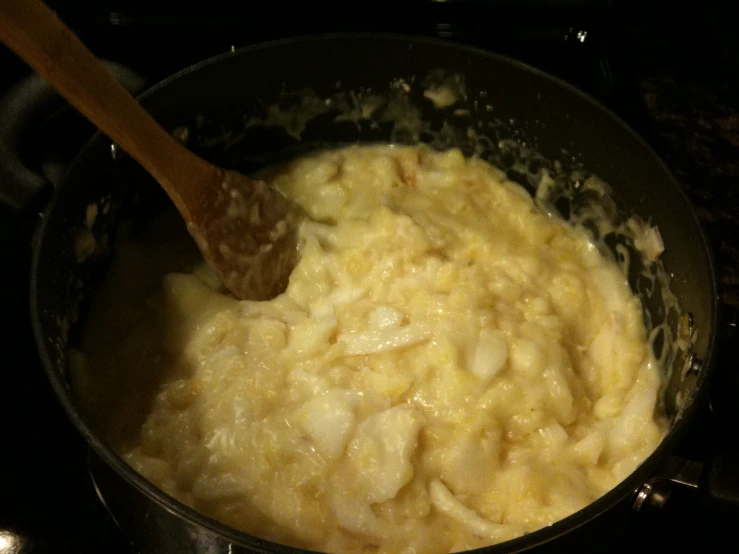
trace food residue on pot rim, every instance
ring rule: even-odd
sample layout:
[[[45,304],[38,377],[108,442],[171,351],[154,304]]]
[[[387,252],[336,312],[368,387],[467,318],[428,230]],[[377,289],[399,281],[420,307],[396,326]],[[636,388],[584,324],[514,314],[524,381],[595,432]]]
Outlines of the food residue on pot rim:
[[[98,205],[93,203],[87,206],[85,214],[84,225],[77,232],[75,236],[74,245],[75,258],[78,263],[82,263],[94,253],[97,247],[97,241],[92,230],[98,215]]]
[[[450,73],[439,71],[430,74],[424,82],[424,88],[423,95],[432,102],[437,109],[446,108],[466,99],[466,93],[465,80],[463,75],[458,73]]]

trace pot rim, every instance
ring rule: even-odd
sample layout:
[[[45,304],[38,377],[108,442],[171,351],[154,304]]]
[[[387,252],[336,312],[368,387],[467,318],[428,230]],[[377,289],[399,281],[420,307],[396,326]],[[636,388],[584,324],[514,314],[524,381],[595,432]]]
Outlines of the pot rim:
[[[548,526],[511,540],[467,552],[481,554],[499,554],[524,551],[543,544],[576,529],[614,506],[633,492],[652,475],[663,458],[667,456],[692,420],[706,392],[707,384],[714,365],[719,317],[719,306],[714,257],[706,235],[687,195],[665,163],[645,141],[617,115],[590,96],[562,79],[510,57],[480,48],[435,38],[389,33],[361,32],[339,32],[294,37],[258,43],[210,57],[175,73],[149,88],[136,98],[141,101],[183,76],[224,60],[276,47],[315,41],[336,40],[375,40],[431,44],[486,57],[530,73],[554,83],[593,105],[606,114],[646,150],[671,180],[675,189],[689,209],[708,260],[708,272],[712,302],[710,319],[711,329],[702,370],[699,375],[689,404],[654,451],[625,479],[607,493],[577,512]],[[87,443],[106,464],[141,493],[169,512],[209,530],[232,542],[259,552],[282,554],[301,554],[309,551],[259,538],[237,530],[200,513],[159,489],[138,473],[92,432],[76,409],[67,383],[55,370],[41,323],[41,309],[36,292],[38,287],[41,247],[48,232],[48,214],[52,212],[67,181],[67,177],[54,194],[47,208],[34,244],[30,280],[30,299],[32,323],[35,340],[44,368],[54,391],[66,414]],[[98,131],[85,145],[68,169],[67,176],[83,157],[83,153],[95,143],[108,139]]]

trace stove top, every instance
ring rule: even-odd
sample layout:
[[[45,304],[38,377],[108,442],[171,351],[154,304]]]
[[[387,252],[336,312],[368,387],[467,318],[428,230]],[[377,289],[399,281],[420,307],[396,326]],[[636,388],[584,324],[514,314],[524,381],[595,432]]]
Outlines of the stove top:
[[[716,255],[723,309],[720,357],[710,401],[677,452],[689,459],[704,460],[712,434],[720,434],[733,423],[731,394],[739,385],[732,370],[737,358],[733,348],[739,309],[739,107],[736,94],[739,55],[729,27],[717,12],[708,9],[684,11],[674,7],[648,17],[626,2],[583,0],[476,0],[439,2],[412,0],[404,15],[385,2],[347,7],[344,14],[337,13],[318,1],[285,15],[285,3],[272,2],[258,14],[248,3],[213,1],[187,8],[170,1],[102,0],[92,6],[80,1],[48,2],[98,56],[128,65],[151,84],[188,65],[230,49],[265,40],[334,31],[378,31],[433,36],[475,45],[515,57],[567,80],[598,99],[632,125],[667,161],[688,193],[706,229]],[[35,220],[0,211],[0,242],[6,263],[0,277],[0,285],[7,295],[2,310],[5,349],[0,375],[0,554],[135,554],[135,550],[117,528],[97,498],[86,467],[87,449],[57,404],[38,361],[30,331],[27,303],[29,242]],[[732,515],[709,507],[689,492],[677,490],[663,510],[647,514],[630,512],[628,505],[615,512],[608,532],[595,534],[585,528],[572,537],[566,551],[591,552],[645,551],[697,544],[705,551],[726,551],[733,543]],[[6,50],[0,48],[0,94],[28,73],[26,66]],[[77,119],[79,140],[52,154],[56,163],[67,163],[91,128]],[[43,165],[38,156],[29,163]]]

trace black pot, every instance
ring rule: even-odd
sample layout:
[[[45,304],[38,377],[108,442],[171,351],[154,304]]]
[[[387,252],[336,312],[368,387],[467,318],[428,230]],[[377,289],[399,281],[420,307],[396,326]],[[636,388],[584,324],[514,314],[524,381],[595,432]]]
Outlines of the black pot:
[[[635,269],[629,273],[631,289],[642,295],[647,323],[654,326],[666,321],[664,343],[669,375],[662,400],[671,430],[658,448],[627,480],[585,509],[540,531],[483,550],[491,553],[520,551],[557,539],[609,510],[649,480],[668,456],[701,400],[713,362],[717,320],[717,297],[713,266],[704,235],[686,198],[669,171],[649,147],[612,113],[565,83],[510,59],[444,41],[379,35],[333,35],[275,42],[248,48],[203,62],[166,80],[142,95],[141,102],[166,129],[188,128],[191,147],[215,163],[248,171],[297,153],[345,143],[382,141],[427,142],[438,148],[459,146],[468,154],[477,153],[508,170],[519,181],[528,179],[516,163],[523,154],[534,169],[545,165],[565,184],[573,169],[586,168],[612,186],[610,216],[617,219],[636,214],[658,226],[666,248],[661,258],[663,275],[672,275],[670,287],[685,315],[681,329],[678,314],[666,305],[662,296],[652,294]],[[85,220],[86,207],[104,200],[112,206],[104,215],[101,211],[92,230],[99,244],[113,233],[118,219],[131,216],[144,220],[166,202],[157,188],[134,163],[123,156],[112,157],[110,141],[98,133],[78,157],[49,205],[35,248],[31,286],[33,323],[38,347],[51,383],[69,417],[91,447],[91,468],[98,490],[119,525],[142,551],[155,553],[302,552],[240,533],[202,515],[164,494],[136,473],[93,433],[80,415],[67,379],[67,349],[75,344],[90,296],[104,275],[108,257],[104,248],[82,264],[75,259],[74,241]],[[417,107],[423,127],[404,125],[380,110],[363,119],[336,122],[334,109],[317,109],[316,98],[348,99],[347,91],[368,91],[391,97],[407,88],[405,114]],[[296,114],[314,110],[298,138],[273,125],[244,125],[276,102]],[[450,108],[438,109],[422,96],[424,85],[440,81],[452,82],[466,98]],[[678,349],[670,338],[684,332],[688,318],[694,339],[688,349]],[[472,141],[464,130],[470,126],[492,139],[488,142]],[[577,212],[578,198],[556,206],[567,216]],[[612,248],[619,237],[605,237]]]

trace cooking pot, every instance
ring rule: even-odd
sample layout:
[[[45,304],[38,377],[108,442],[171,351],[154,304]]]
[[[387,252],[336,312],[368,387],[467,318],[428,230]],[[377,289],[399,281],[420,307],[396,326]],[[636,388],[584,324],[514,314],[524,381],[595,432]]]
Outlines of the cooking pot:
[[[517,539],[483,549],[490,553],[521,551],[553,541],[552,545],[631,495],[661,467],[696,410],[706,386],[714,358],[718,306],[713,266],[704,235],[684,193],[656,154],[616,116],[570,85],[516,61],[474,48],[437,40],[372,34],[340,34],[285,40],[253,46],[207,60],[175,75],[142,94],[139,101],[163,125],[212,162],[246,172],[303,152],[347,143],[389,141],[405,143],[426,142],[436,148],[459,147],[499,165],[532,192],[544,169],[562,191],[546,199],[552,209],[597,231],[599,227],[582,215],[586,204],[596,205],[601,216],[615,223],[610,232],[594,238],[624,264],[631,288],[641,296],[656,355],[664,361],[665,381],[661,406],[670,422],[669,432],[656,451],[612,491],[568,518]],[[126,217],[144,223],[168,203],[154,182],[104,136],[97,134],[77,157],[47,207],[35,242],[31,280],[31,309],[37,345],[51,384],[70,419],[91,447],[90,467],[98,492],[120,527],[142,551],[156,553],[303,552],[238,532],[200,514],[158,490],[113,453],[81,417],[69,382],[68,348],[76,345],[89,301],[106,272],[117,223]],[[657,228],[666,248],[656,263],[640,254],[632,237],[612,231],[630,217]],[[94,236],[96,252],[83,260],[74,250],[81,233]],[[595,189],[581,186],[591,173],[608,185]],[[433,91],[447,90],[454,102],[434,102]],[[12,192],[18,199],[25,193],[17,187]]]

